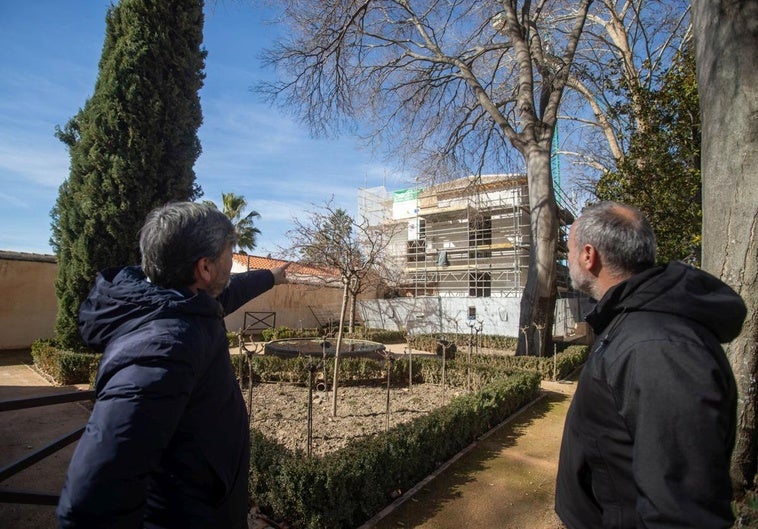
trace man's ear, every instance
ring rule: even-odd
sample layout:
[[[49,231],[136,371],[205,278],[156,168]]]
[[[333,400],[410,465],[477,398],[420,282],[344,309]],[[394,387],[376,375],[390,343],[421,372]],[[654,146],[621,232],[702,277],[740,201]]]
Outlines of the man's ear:
[[[210,282],[212,274],[210,269],[211,263],[207,257],[203,257],[195,263],[194,273],[195,283],[200,285],[204,285]]]
[[[596,273],[598,268],[600,265],[600,258],[596,248],[590,244],[585,244],[582,249],[580,260],[585,269],[592,272]]]

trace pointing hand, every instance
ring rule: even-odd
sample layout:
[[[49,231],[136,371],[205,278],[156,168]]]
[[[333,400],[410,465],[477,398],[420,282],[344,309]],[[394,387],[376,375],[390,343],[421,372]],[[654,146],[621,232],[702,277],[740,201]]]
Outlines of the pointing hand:
[[[281,266],[271,269],[271,271],[274,277],[274,285],[288,283],[289,281],[286,275],[286,271],[288,267],[293,263],[288,262]]]

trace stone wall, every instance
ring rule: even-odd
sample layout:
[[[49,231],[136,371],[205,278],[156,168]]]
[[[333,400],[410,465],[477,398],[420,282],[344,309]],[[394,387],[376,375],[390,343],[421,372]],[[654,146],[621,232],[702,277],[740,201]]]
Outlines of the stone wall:
[[[277,286],[247,303],[241,308],[225,318],[226,328],[231,332],[236,332],[243,328],[245,322],[245,312],[253,312],[260,313],[275,312],[275,325],[279,327],[284,326],[294,329],[317,327],[328,319],[334,319],[338,321],[342,298],[342,289],[338,288],[299,284],[284,284]],[[253,320],[248,316],[247,323]],[[265,321],[273,323],[269,318]],[[255,315],[262,318],[262,314]]]
[[[520,298],[478,298],[418,297],[420,298],[364,299],[359,301],[358,316],[367,327],[394,330],[409,330],[415,333],[469,333],[469,315],[473,313],[476,319],[483,322],[483,334],[518,336]],[[56,313],[55,280],[57,276],[57,266],[54,256],[0,251],[0,349],[26,348],[36,339],[53,337]],[[229,332],[237,332],[256,318],[264,318],[270,325],[285,326],[295,329],[319,327],[329,320],[338,320],[342,296],[342,288],[300,284],[284,284],[276,287],[251,301],[224,320]],[[564,299],[557,302],[554,335],[561,336],[570,334],[588,308],[586,301],[580,304],[578,299]],[[257,313],[245,319],[245,312]],[[275,317],[266,317],[264,313],[275,313]]]
[[[57,264],[54,256],[0,251],[0,350],[28,348],[34,340],[53,337],[57,308],[55,292],[55,282],[57,275]],[[311,328],[330,318],[338,318],[343,289],[301,284],[279,285],[248,303],[225,319],[227,329],[231,332],[237,332],[245,322],[245,312],[276,312],[276,326],[286,326],[292,328]]]
[[[0,349],[15,349],[27,347],[36,339],[53,337],[57,306],[55,291],[55,282],[57,275],[57,266],[55,256],[12,252],[0,252]]]

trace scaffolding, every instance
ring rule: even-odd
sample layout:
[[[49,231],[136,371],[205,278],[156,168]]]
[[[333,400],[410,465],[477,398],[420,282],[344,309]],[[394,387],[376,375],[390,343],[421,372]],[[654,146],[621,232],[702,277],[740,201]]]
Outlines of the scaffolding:
[[[375,224],[390,222],[402,225],[390,249],[398,275],[397,287],[400,295],[451,297],[520,297],[526,282],[530,247],[530,213],[526,175],[507,174],[474,176],[422,189],[404,190],[391,195],[382,188],[362,190],[360,205],[363,216]]]

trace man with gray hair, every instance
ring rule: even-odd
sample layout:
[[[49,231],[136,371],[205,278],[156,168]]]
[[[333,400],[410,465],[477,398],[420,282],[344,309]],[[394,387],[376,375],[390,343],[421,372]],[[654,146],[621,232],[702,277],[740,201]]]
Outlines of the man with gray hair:
[[[70,464],[57,511],[60,528],[247,528],[249,435],[246,407],[231,365],[223,317],[277,284],[286,282],[286,267],[230,275],[235,234],[233,225],[223,213],[208,205],[177,201],[151,211],[140,233],[141,265],[101,271],[89,296],[80,307],[79,326],[86,345],[104,352],[95,384],[96,403]]]
[[[573,286],[599,302],[586,318],[598,337],[584,366],[565,423],[556,488],[556,512],[570,529],[696,528],[729,528],[734,521],[731,509],[730,459],[735,440],[736,388],[732,371],[720,344],[737,337],[747,312],[743,301],[730,287],[711,275],[679,262],[655,267],[655,234],[645,218],[637,208],[612,202],[602,202],[586,209],[573,225],[569,237],[569,269]]]

